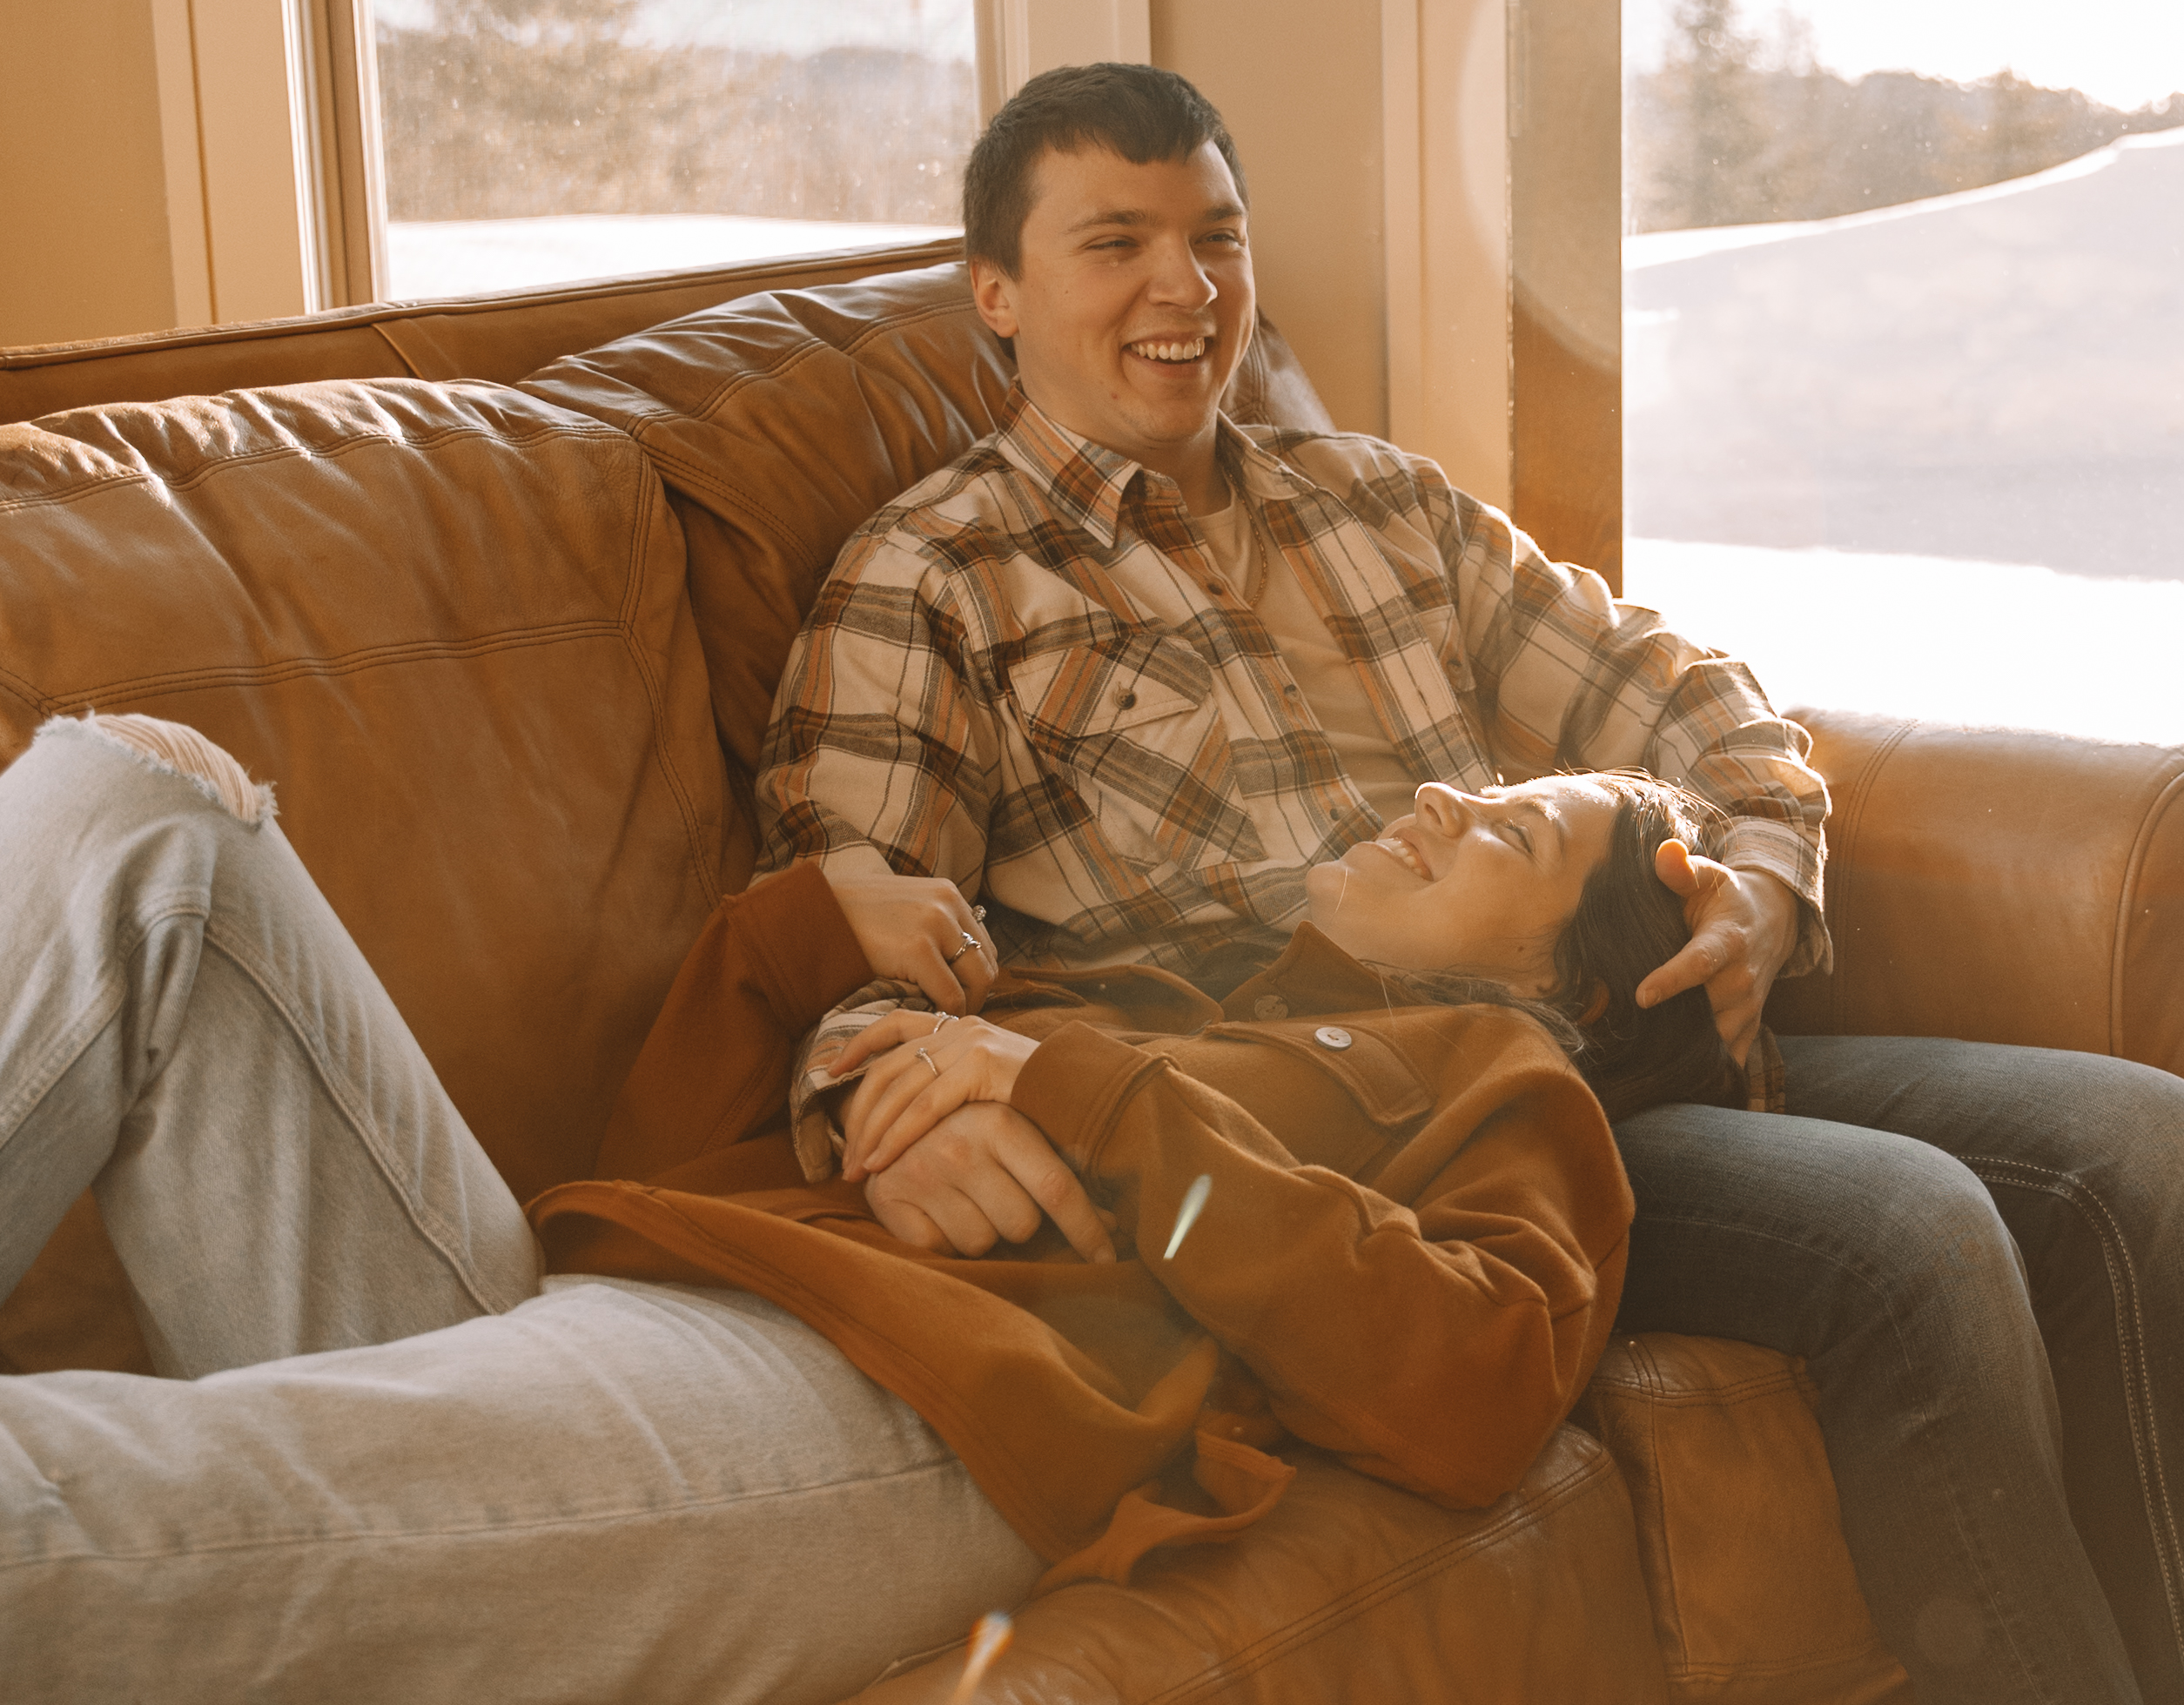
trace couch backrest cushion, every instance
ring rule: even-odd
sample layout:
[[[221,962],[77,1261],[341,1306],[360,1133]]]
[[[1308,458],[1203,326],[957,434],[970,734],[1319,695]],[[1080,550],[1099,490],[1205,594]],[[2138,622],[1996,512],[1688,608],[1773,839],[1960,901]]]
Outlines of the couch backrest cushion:
[[[684,590],[682,538],[650,466],[621,433],[501,386],[390,380],[327,383],[78,411],[0,429],[0,762],[12,762],[46,715],[135,710],[196,726],[276,785],[285,829],[392,994],[472,1127],[521,1195],[588,1171],[608,1108],[684,951],[722,888],[727,823],[724,777]]]
[[[0,423],[24,420],[79,407],[301,382],[381,377],[469,378],[512,382],[563,352],[586,349],[632,331],[762,290],[800,287],[931,264],[960,252],[959,240],[942,239],[844,252],[821,253],[443,299],[374,304],[268,321],[187,328],[121,339],[0,350]]]
[[[640,442],[668,484],[689,543],[691,600],[706,651],[721,741],[747,775],[754,769],[788,648],[827,570],[850,533],[876,509],[962,453],[989,431],[1014,374],[1011,361],[974,312],[964,265],[955,263],[835,285],[750,295],[552,362],[521,383],[530,393],[621,426]],[[1264,319],[1224,403],[1239,420],[1331,428],[1331,421],[1287,346]]]

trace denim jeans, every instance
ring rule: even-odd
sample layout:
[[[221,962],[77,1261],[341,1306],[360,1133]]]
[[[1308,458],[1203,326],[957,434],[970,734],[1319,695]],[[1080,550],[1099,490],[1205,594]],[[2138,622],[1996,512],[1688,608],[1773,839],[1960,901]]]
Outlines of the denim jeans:
[[[895,1657],[944,1645],[1026,1592],[1041,1568],[930,1427],[803,1325],[764,1301],[726,1290],[540,1277],[531,1232],[371,971],[270,818],[77,725],[50,726],[0,782],[0,1292],[10,1289],[76,1193],[95,1189],[164,1379],[84,1372],[0,1379],[0,1685],[12,1702],[161,1701],[830,1701],[869,1682]]]
[[[1619,1327],[1732,1336],[1808,1358],[1850,1549],[1879,1628],[1912,1676],[1921,1702],[2181,1700],[2176,1429],[2184,1423],[2184,1078],[2107,1057],[1917,1038],[1784,1037],[1788,1117],[1670,1106],[1625,1120],[1617,1131],[1639,1207]]]

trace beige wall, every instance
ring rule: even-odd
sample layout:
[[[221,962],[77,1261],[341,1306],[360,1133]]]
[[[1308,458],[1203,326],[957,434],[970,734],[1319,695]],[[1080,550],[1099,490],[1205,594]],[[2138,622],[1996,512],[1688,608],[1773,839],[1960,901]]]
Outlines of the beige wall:
[[[310,177],[294,141],[299,124],[287,72],[293,20],[284,0],[0,0],[0,346],[97,338],[301,313],[318,305],[302,233],[315,209],[298,190]]]
[[[174,310],[158,84],[150,0],[0,0],[0,346],[126,334],[173,325]]]
[[[1382,434],[1388,424],[1384,314],[1380,26],[1377,9],[1368,4],[1330,4],[1325,0],[1152,0],[1152,62],[1190,77],[1220,109],[1235,138],[1249,180],[1256,273],[1262,306],[1291,341],[1339,426]]]

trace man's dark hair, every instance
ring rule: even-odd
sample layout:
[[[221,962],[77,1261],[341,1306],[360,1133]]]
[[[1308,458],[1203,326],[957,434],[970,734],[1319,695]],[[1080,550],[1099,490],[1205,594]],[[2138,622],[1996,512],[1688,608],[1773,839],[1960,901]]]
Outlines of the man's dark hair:
[[[1011,279],[1020,273],[1022,231],[1032,205],[1034,168],[1048,151],[1072,154],[1090,147],[1104,147],[1134,164],[1186,159],[1209,141],[1216,147],[1236,183],[1239,197],[1248,204],[1244,176],[1233,143],[1218,111],[1187,80],[1171,71],[1140,64],[1105,63],[1059,68],[1035,76],[998,112],[975,145],[966,166],[963,192],[966,254],[997,265]]]

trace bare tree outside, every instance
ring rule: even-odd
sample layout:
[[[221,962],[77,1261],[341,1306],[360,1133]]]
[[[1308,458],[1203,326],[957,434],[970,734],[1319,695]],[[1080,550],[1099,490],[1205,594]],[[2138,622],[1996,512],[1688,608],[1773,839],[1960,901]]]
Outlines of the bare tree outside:
[[[1630,229],[1637,232],[1834,217],[2019,178],[2085,155],[2123,137],[2184,125],[2184,91],[2128,112],[2101,104],[2078,91],[2042,88],[2006,70],[1967,84],[1896,70],[1851,79],[1815,64],[1809,23],[1784,10],[1765,34],[1747,25],[1735,0],[1677,0],[1662,66],[1630,76],[1626,93]]]
[[[809,53],[744,51],[699,43],[662,44],[644,0],[434,0],[421,27],[380,23],[378,40],[390,221],[412,222],[596,215],[715,215],[918,225],[957,224],[961,165],[976,131],[975,72],[969,61],[881,47],[836,46]]]

